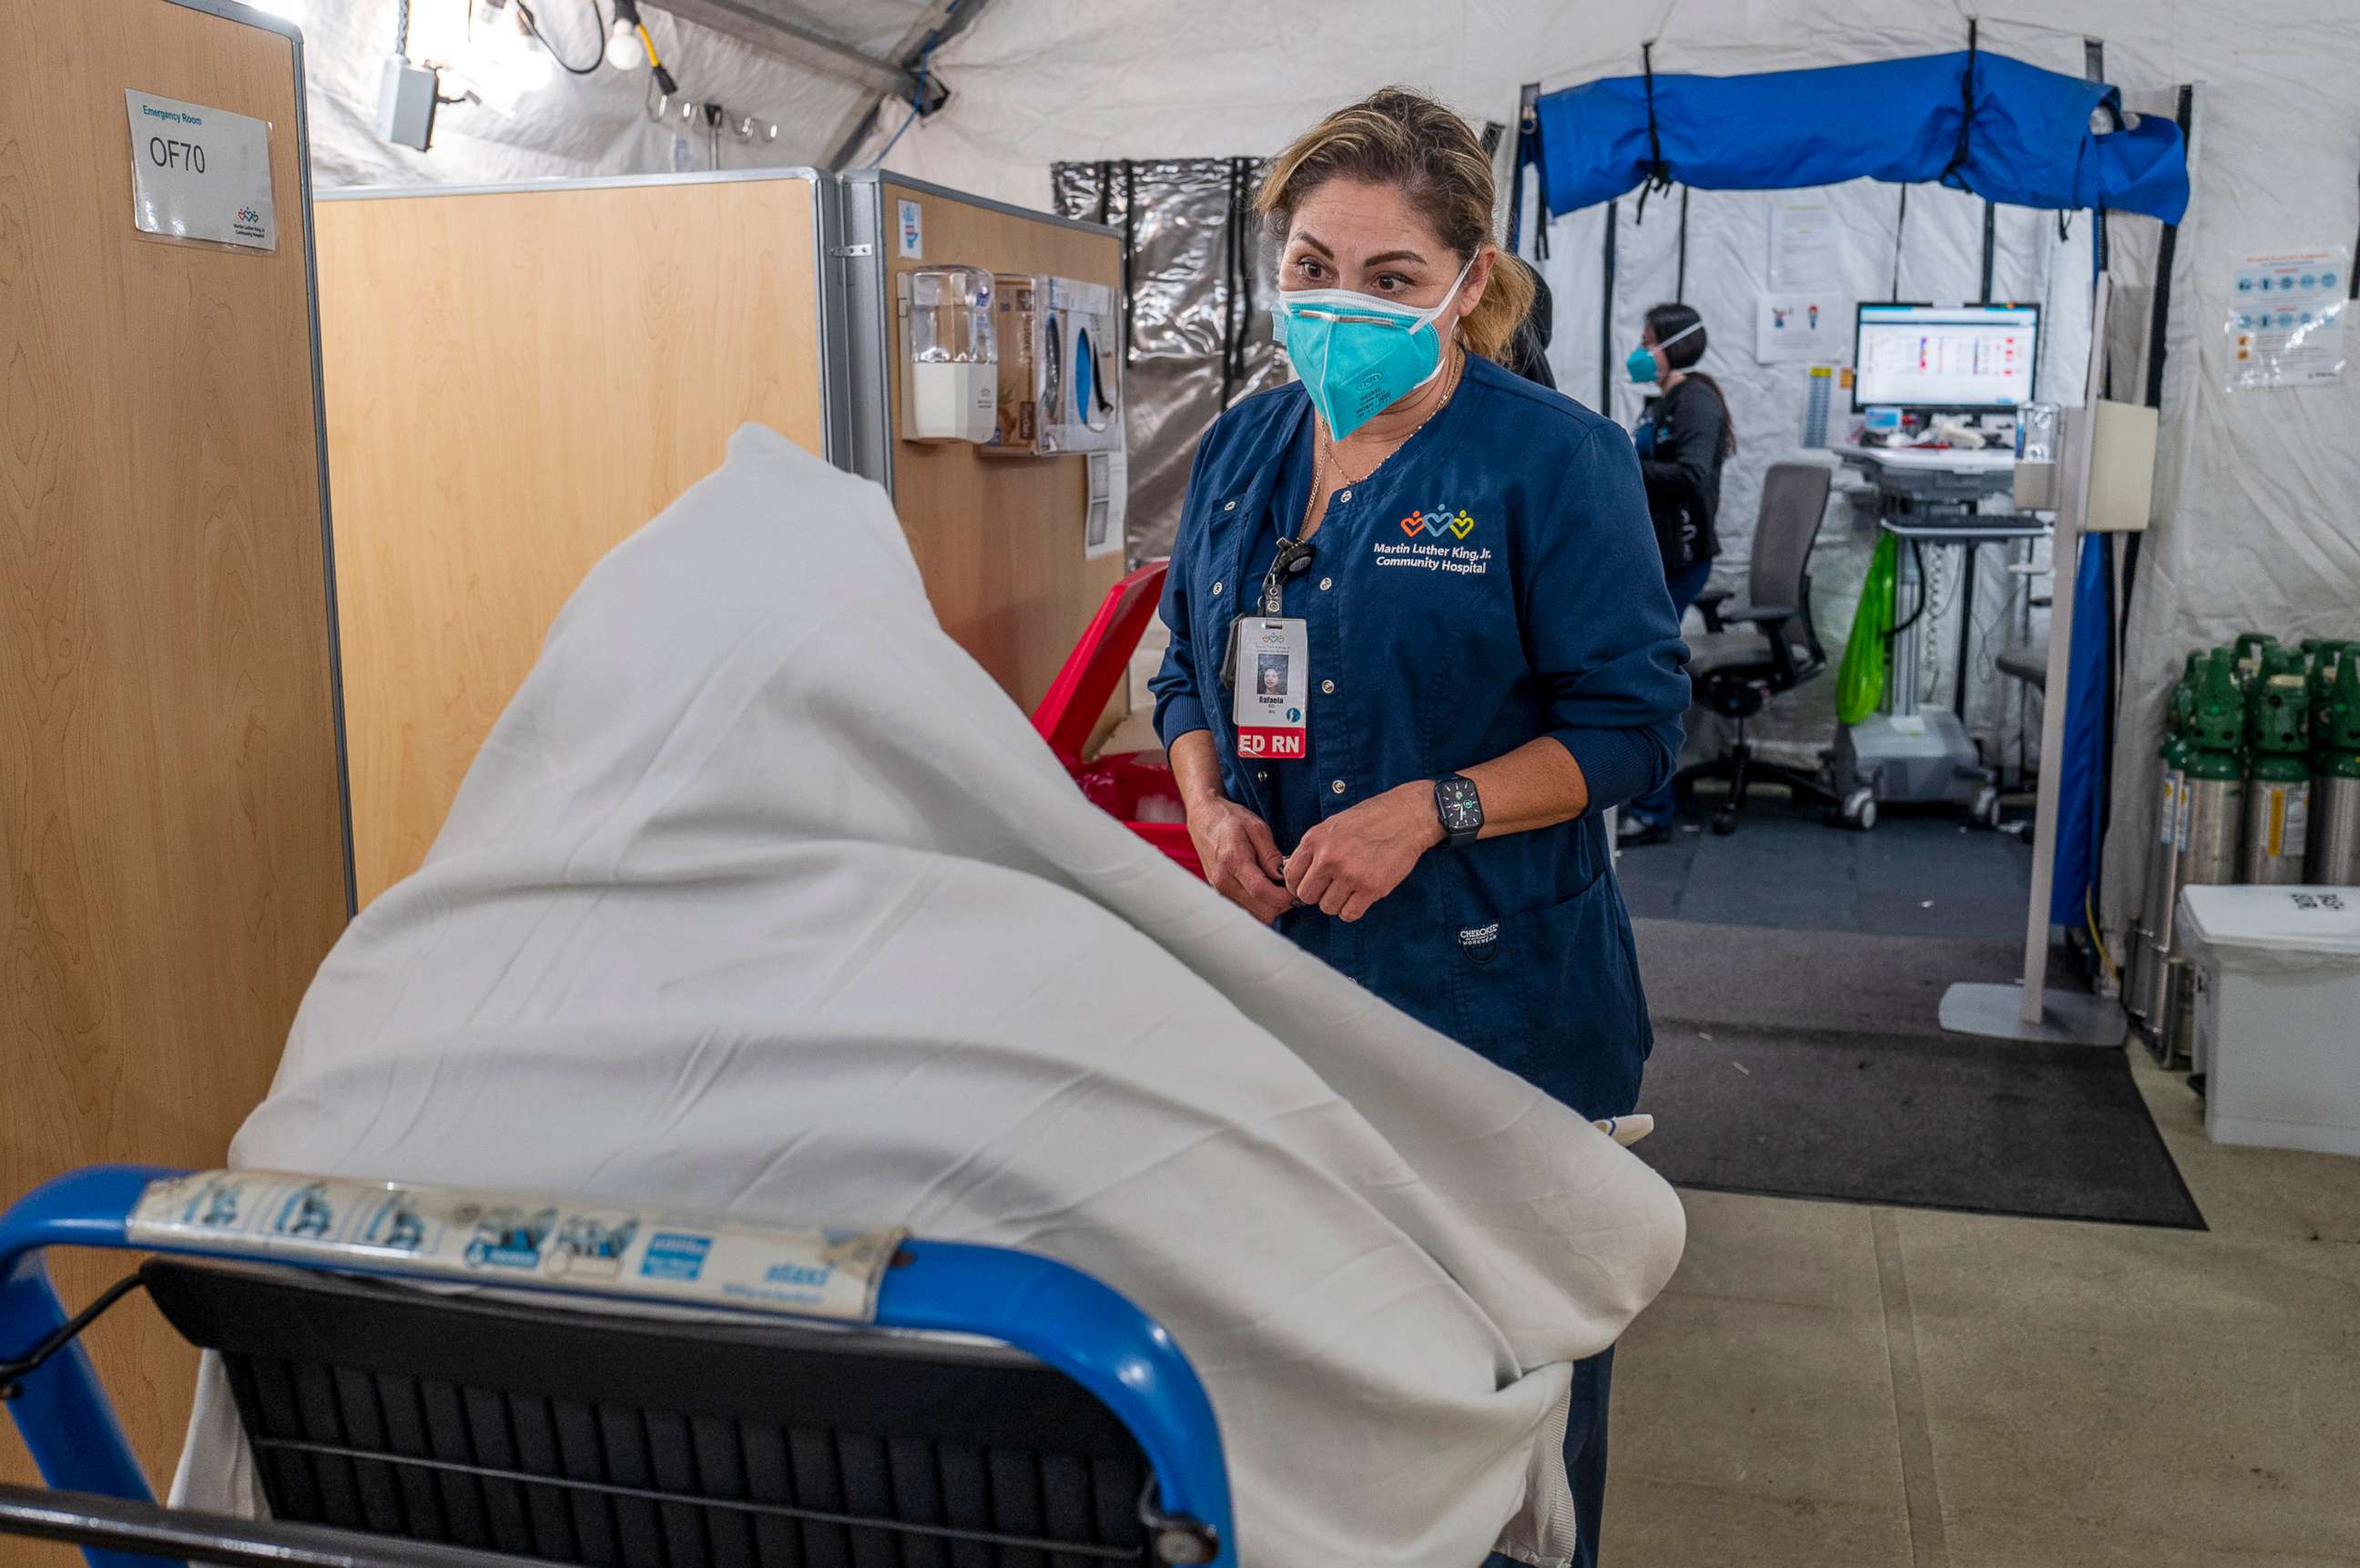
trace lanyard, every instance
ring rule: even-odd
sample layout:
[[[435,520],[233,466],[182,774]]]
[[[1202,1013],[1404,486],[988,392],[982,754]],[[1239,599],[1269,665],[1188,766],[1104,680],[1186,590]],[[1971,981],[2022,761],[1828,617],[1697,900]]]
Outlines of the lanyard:
[[[1278,617],[1282,612],[1282,598],[1285,580],[1308,571],[1316,556],[1316,547],[1310,543],[1282,536],[1279,541],[1277,552],[1263,578],[1261,594],[1262,611],[1265,617]]]

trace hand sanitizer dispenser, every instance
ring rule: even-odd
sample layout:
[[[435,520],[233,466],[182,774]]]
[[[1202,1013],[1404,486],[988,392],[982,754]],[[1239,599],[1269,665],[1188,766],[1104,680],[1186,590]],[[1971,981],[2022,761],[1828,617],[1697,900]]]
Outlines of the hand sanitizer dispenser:
[[[899,302],[905,356],[902,371],[902,437],[909,440],[988,442],[995,433],[999,372],[993,313],[993,274],[972,267],[947,265],[917,269],[899,275]]]

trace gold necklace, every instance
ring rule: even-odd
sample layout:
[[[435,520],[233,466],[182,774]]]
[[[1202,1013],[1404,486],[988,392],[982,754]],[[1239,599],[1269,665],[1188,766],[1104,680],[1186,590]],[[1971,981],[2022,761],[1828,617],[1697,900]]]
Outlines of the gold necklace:
[[[1335,464],[1347,487],[1364,485],[1395,455],[1406,445],[1449,403],[1463,375],[1465,350],[1459,347],[1438,399],[1415,427],[1391,446],[1363,476],[1355,479],[1343,466],[1339,457]],[[1319,508],[1326,468],[1337,447],[1333,435],[1322,429],[1324,442],[1315,466],[1314,478],[1298,537],[1308,534],[1316,508]]]

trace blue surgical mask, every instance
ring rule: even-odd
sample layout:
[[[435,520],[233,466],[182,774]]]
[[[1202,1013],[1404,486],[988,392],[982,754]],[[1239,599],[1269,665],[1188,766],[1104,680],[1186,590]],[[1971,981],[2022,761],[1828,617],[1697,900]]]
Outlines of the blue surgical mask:
[[[1283,291],[1271,305],[1274,337],[1283,346],[1333,437],[1339,440],[1435,377],[1442,364],[1442,343],[1437,322],[1452,302],[1472,266],[1471,257],[1439,303],[1423,310],[1356,291],[1329,289]]]
[[[1626,357],[1626,368],[1633,382],[1642,385],[1655,383],[1661,373],[1661,366],[1655,351],[1642,345],[1633,348]],[[1655,345],[1656,349],[1663,348],[1700,329],[1704,323],[1699,320]]]

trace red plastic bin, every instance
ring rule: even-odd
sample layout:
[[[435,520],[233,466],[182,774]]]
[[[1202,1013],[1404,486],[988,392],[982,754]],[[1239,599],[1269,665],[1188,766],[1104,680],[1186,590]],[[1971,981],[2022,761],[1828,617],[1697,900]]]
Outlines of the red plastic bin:
[[[1130,663],[1159,601],[1169,561],[1158,560],[1138,568],[1114,585],[1034,712],[1032,720],[1087,798],[1196,876],[1203,877],[1202,866],[1187,830],[1177,785],[1160,750],[1110,754],[1086,762],[1081,756],[1117,685],[1126,678]]]

